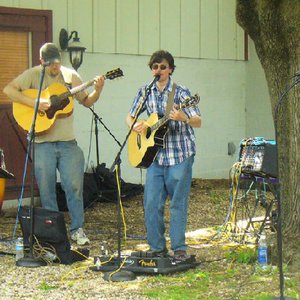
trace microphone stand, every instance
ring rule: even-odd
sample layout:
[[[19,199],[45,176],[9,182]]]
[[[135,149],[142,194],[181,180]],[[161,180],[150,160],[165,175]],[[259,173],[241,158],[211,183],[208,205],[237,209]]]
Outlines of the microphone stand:
[[[30,221],[29,247],[29,257],[24,257],[15,262],[17,266],[28,267],[36,267],[45,266],[46,262],[39,258],[34,257],[33,252],[33,243],[34,221],[34,186],[35,170],[34,172],[35,164],[35,149],[34,145],[35,139],[35,129],[36,121],[42,88],[43,83],[45,74],[45,70],[47,63],[46,64],[42,64],[42,68],[40,78],[40,83],[37,97],[34,108],[34,113],[31,128],[29,132],[27,137],[29,145],[28,152],[30,153],[32,148],[32,167],[31,190],[31,197],[29,213]]]
[[[144,97],[139,105],[140,106],[122,145],[121,144],[120,149],[116,156],[114,161],[109,171],[112,172],[115,170],[116,178],[119,189],[118,190],[118,203],[117,207],[118,215],[117,223],[118,227],[118,248],[117,267],[117,271],[109,273],[109,272],[104,275],[104,280],[119,281],[125,281],[134,280],[135,276],[133,272],[125,270],[121,270],[121,184],[120,180],[121,168],[121,155],[134,126],[136,124],[138,117],[142,111],[142,107],[143,108],[150,93],[152,86],[159,80],[160,76],[155,76],[152,82],[146,88]]]
[[[107,126],[103,123],[102,118],[100,118],[96,112],[90,107],[89,108],[92,113],[94,117],[95,126],[95,130],[96,148],[97,166],[99,165],[99,151],[98,140],[99,142],[98,135],[99,131],[98,130],[98,120],[106,130],[112,137],[121,148],[121,144],[111,132]]]
[[[275,123],[274,121],[275,129],[275,136],[277,155],[277,163],[278,185],[278,189],[276,189],[275,197],[277,198],[278,217],[277,222],[277,236],[278,258],[279,276],[280,284],[280,296],[271,298],[271,300],[294,300],[294,298],[286,297],[284,295],[284,284],[283,263],[283,259],[282,236],[282,227],[281,210],[280,187],[279,173],[278,171],[279,167],[278,136],[277,117],[279,108],[283,102],[284,98],[292,88],[296,86],[300,81],[300,74],[295,73],[296,80],[292,84],[286,87],[286,88],[280,96],[277,104],[275,108],[275,117],[274,115]]]
[[[97,165],[96,170],[93,170],[94,175],[97,175],[97,168],[99,165],[99,145],[98,132],[99,134],[98,127],[98,121],[101,123],[106,130],[112,137],[121,148],[121,144],[120,143],[112,133],[108,127],[103,123],[102,118],[100,118],[94,110],[90,106],[89,108],[92,113],[94,117],[95,127],[95,133],[96,145],[96,149]],[[98,199],[101,199],[101,196],[98,190],[97,195],[98,193]],[[97,189],[98,187],[98,178],[97,180]]]
[[[97,167],[99,164],[99,152],[98,137],[98,127],[97,116],[93,109],[92,110],[89,106],[89,108],[92,112],[94,116],[95,128],[95,133],[96,147],[96,151]]]

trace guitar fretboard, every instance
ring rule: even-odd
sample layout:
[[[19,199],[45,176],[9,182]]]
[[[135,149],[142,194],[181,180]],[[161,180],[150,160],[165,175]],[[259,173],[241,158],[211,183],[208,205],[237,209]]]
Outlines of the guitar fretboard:
[[[180,106],[179,110],[182,110],[182,108],[186,108],[187,107],[196,105],[199,101],[200,99],[198,95],[197,94],[193,96],[184,100],[183,103],[180,104]],[[151,131],[154,131],[161,127],[164,124],[169,120],[169,116],[164,115],[161,119],[160,119],[153,125],[150,127]]]
[[[168,116],[163,116],[162,118],[157,121],[154,125],[150,127],[152,132],[153,131],[154,131],[161,127],[161,126],[169,120]]]

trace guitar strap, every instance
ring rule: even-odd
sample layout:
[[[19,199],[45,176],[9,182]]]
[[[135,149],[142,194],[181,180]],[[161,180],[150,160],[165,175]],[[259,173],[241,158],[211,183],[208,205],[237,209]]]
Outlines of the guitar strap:
[[[70,89],[72,88],[72,76],[71,72],[68,72],[62,65],[61,69],[61,73],[64,81],[67,88]]]
[[[173,107],[175,91],[177,86],[176,83],[173,83],[172,90],[169,94],[168,96],[168,100],[167,104],[166,111],[165,115],[168,115],[170,111],[171,111]],[[141,104],[140,102],[139,108],[138,108],[134,118],[135,120],[139,114],[139,112],[141,109]]]
[[[167,104],[166,111],[165,115],[168,115],[172,109],[173,107],[174,101],[174,97],[175,91],[177,86],[176,83],[173,83],[172,90],[169,94],[168,96],[168,100]]]

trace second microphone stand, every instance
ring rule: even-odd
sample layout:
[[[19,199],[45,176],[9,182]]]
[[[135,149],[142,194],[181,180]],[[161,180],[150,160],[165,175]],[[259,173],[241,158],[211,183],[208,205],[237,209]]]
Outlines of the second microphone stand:
[[[118,187],[118,206],[117,204],[118,216],[118,249],[117,266],[116,271],[106,273],[104,276],[104,279],[114,281],[127,281],[136,279],[132,271],[122,270],[121,263],[121,199],[121,184],[120,180],[121,170],[121,155],[123,150],[132,131],[143,108],[150,93],[152,86],[159,80],[159,76],[156,76],[148,86],[145,90],[145,94],[142,100],[139,104],[139,107],[136,115],[132,123],[123,143],[120,147],[120,149],[116,156],[112,165],[109,172],[115,172]]]

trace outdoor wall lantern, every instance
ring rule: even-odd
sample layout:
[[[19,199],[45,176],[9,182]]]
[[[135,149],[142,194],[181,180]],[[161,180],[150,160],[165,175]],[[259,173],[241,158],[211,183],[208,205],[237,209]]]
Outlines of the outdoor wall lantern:
[[[78,36],[78,32],[76,31],[72,31],[70,35],[68,37],[68,33],[65,29],[61,29],[59,37],[59,41],[61,49],[63,50],[67,50],[69,53],[70,62],[73,68],[77,71],[77,70],[80,66],[82,64],[83,58],[83,52],[87,49],[81,45],[80,40]],[[69,41],[73,38],[72,42],[69,45]]]

